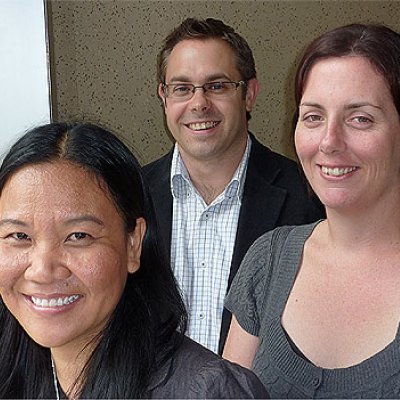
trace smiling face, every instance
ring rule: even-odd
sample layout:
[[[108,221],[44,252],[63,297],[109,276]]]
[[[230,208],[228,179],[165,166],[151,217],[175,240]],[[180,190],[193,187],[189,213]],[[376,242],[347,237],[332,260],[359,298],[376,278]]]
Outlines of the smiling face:
[[[182,101],[163,97],[162,86],[159,87],[159,95],[163,99],[167,125],[174,138],[178,144],[183,160],[215,161],[225,157],[232,157],[236,159],[242,156],[247,141],[247,128],[246,111],[251,111],[254,104],[259,88],[257,80],[253,79],[248,82],[246,96],[242,95],[245,88],[240,87],[229,97],[209,100],[202,89],[197,89],[194,95],[190,100]],[[229,81],[237,82],[242,79],[236,67],[236,60],[234,52],[228,44],[219,39],[209,39],[205,40],[183,40],[174,47],[168,59],[166,71],[166,84],[183,83],[191,83],[197,86],[208,82]]]
[[[300,104],[299,115],[295,135],[296,150],[307,178],[313,189],[328,208],[360,210],[371,207],[375,204],[387,204],[395,198],[398,202],[400,182],[400,121],[389,89],[384,79],[365,58],[353,56],[330,58],[319,61],[310,70]]]
[[[78,351],[101,331],[115,308],[123,292],[128,272],[134,272],[138,269],[142,238],[145,228],[144,219],[138,219],[135,231],[130,234],[126,233],[124,223],[107,190],[100,186],[98,180],[83,169],[66,162],[54,162],[25,167],[13,174],[4,187],[0,199],[0,294],[5,304],[34,341],[46,347],[62,349],[71,348]]]

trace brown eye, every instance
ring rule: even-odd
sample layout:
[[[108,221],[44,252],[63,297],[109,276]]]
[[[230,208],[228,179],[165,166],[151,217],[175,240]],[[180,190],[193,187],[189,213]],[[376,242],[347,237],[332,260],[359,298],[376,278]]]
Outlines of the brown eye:
[[[17,232],[12,234],[9,236],[19,241],[21,240],[25,240],[29,239],[29,236],[22,232]]]
[[[83,232],[74,232],[68,237],[72,240],[77,241],[87,238],[89,235]]]
[[[312,122],[316,122],[321,120],[321,117],[318,115],[312,114],[314,115],[309,115],[304,119],[307,121]]]

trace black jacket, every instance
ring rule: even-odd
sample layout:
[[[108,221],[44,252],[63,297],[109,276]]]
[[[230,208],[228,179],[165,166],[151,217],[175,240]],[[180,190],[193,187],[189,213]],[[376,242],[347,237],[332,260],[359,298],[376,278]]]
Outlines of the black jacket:
[[[324,217],[325,213],[319,201],[309,195],[306,188],[304,179],[300,173],[298,165],[294,161],[272,151],[258,141],[251,133],[252,145],[247,170],[241,207],[228,284],[228,289],[247,250],[254,241],[264,233],[282,225],[294,225],[312,222]],[[169,255],[171,240],[173,200],[170,188],[170,173],[173,151],[172,149],[168,154],[144,167],[144,171],[152,196],[162,237]],[[221,354],[230,325],[231,315],[228,311],[224,310],[220,337],[219,352]]]
[[[264,386],[255,374],[247,369],[223,359],[219,356],[197,343],[188,338],[184,337],[182,342],[173,355],[151,378],[145,398],[160,399],[266,399],[270,398]],[[67,397],[59,385],[60,398],[67,399]],[[48,398],[53,398],[53,388],[49,388],[50,393]]]
[[[161,399],[269,399],[267,391],[253,372],[227,361],[186,337],[182,344],[171,359],[155,374],[149,387],[148,397]]]

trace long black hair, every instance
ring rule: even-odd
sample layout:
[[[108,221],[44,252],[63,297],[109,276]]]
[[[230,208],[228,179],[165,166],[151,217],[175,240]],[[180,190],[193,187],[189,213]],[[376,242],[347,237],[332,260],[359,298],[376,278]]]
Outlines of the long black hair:
[[[101,333],[95,349],[76,383],[81,398],[137,398],[146,397],[147,388],[153,373],[168,359],[179,345],[186,327],[187,315],[173,276],[168,259],[160,243],[153,205],[138,162],[131,152],[115,135],[100,127],[85,123],[52,123],[30,130],[14,144],[4,159],[0,169],[0,196],[5,185],[12,175],[22,168],[29,165],[57,162],[61,160],[70,162],[83,168],[105,185],[111,194],[115,205],[124,221],[128,233],[135,229],[136,218],[142,217],[146,220],[147,228],[142,247],[141,266],[135,274],[128,274],[126,285],[120,300],[105,328]],[[55,396],[51,366],[50,350],[39,345],[32,340],[0,299],[0,398],[47,398]]]

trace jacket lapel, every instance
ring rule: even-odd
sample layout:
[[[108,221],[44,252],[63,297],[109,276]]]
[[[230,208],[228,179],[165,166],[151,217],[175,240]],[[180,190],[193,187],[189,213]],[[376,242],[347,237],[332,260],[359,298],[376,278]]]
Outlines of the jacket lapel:
[[[151,180],[151,185],[150,190],[156,213],[158,228],[159,231],[168,256],[170,258],[171,237],[172,225],[173,200],[170,188],[170,178],[171,170],[170,172],[172,157],[172,151],[159,160],[159,164],[155,175],[151,170],[151,175],[147,178]]]
[[[286,190],[273,185],[273,181],[281,169],[276,165],[267,165],[268,155],[269,150],[259,142],[251,133],[252,147],[248,164],[245,183],[234,248],[228,282],[228,290],[239,268],[240,264],[248,249],[255,240],[266,232],[276,227],[283,206],[287,195]],[[231,319],[231,315],[229,311],[224,309],[223,313],[219,346],[219,354],[222,354],[223,349],[229,328]]]

